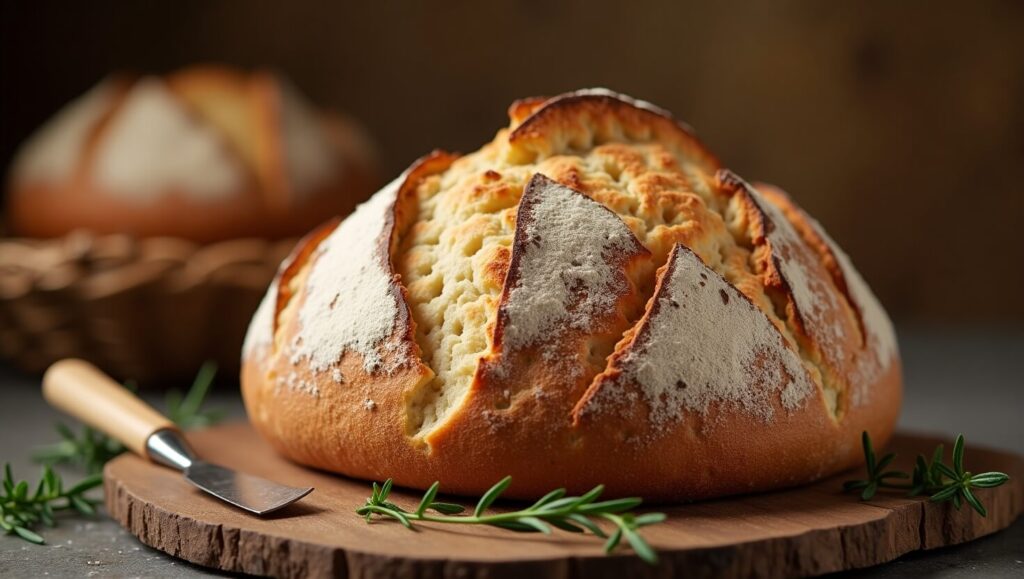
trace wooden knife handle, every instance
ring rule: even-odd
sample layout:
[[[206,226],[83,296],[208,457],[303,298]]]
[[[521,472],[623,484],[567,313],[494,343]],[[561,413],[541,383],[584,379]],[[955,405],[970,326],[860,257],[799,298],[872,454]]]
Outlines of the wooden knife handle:
[[[118,440],[131,450],[141,456],[150,458],[146,448],[147,439],[156,431],[164,429],[178,429],[172,422],[90,363],[76,359],[65,359],[50,365],[43,378],[43,396],[51,405]]]

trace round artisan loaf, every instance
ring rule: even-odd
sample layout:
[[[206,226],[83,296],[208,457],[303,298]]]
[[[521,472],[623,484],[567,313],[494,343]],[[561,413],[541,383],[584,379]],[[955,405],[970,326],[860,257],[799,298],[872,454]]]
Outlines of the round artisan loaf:
[[[225,68],[206,66],[189,68],[163,77],[109,78],[64,108],[25,143],[14,161],[8,184],[8,213],[11,232],[28,237],[57,237],[79,228],[103,234],[128,233],[143,237],[172,236],[203,243],[242,237],[280,238],[304,233],[331,215],[346,213],[370,194],[376,185],[375,155],[368,140],[350,120],[316,111],[285,79],[267,72],[245,73]]]
[[[856,464],[861,431],[867,430],[879,445],[890,437],[901,401],[900,361],[891,322],[850,261],[820,227],[777,188],[753,188],[728,170],[685,127],[651,104],[603,90],[585,90],[552,98],[519,101],[510,108],[511,125],[481,150],[463,157],[438,152],[423,158],[344,221],[328,224],[304,239],[283,266],[252,323],[243,352],[242,390],[251,422],[278,451],[298,462],[352,476],[423,488],[438,480],[446,491],[477,495],[506,475],[514,477],[509,494],[528,499],[562,486],[578,493],[603,483],[612,495],[640,495],[653,500],[685,500],[776,488],[807,482]]]

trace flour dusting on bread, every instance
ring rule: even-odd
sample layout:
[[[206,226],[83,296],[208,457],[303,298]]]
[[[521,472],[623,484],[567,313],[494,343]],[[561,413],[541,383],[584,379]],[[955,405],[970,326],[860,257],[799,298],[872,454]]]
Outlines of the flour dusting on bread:
[[[787,410],[797,409],[815,389],[799,357],[768,318],[745,296],[683,245],[676,245],[664,270],[659,288],[652,300],[650,311],[641,323],[633,340],[611,365],[622,373],[612,379],[599,379],[595,396],[583,412],[600,410],[606,401],[624,398],[636,386],[650,409],[650,422],[655,431],[683,417],[686,412],[706,412],[713,404],[728,404],[767,421],[774,415],[773,397]]]
[[[848,256],[813,218],[808,218],[811,225],[826,244],[836,260],[842,272],[852,299],[858,311],[866,334],[865,338],[867,352],[862,353],[857,359],[857,372],[852,390],[851,401],[854,406],[865,405],[870,399],[870,390],[868,386],[889,368],[899,355],[895,331],[891,321],[881,304]]]
[[[281,118],[283,135],[283,152],[291,181],[292,191],[301,199],[304,194],[312,193],[335,175],[340,159],[329,140],[324,128],[322,120],[306,98],[285,78],[280,79]]]
[[[230,196],[240,187],[246,176],[240,160],[230,152],[226,144],[212,128],[199,122],[170,91],[161,79],[153,77],[140,80],[131,89],[97,148],[95,160],[95,179],[114,194],[140,202],[150,202],[171,190],[198,200],[219,200]]]
[[[895,332],[891,320],[866,282],[852,263],[848,255],[821,230],[822,237],[827,241],[839,264],[849,285],[850,292],[860,311],[866,331],[868,345],[884,372],[898,356],[898,349]]]
[[[554,339],[564,331],[588,332],[615,307],[619,297],[631,289],[622,268],[627,260],[648,253],[621,219],[611,211],[579,192],[537,173],[528,184],[520,203],[517,219],[516,234],[508,279],[507,297],[500,307],[498,324],[503,346],[510,350],[516,350]]]
[[[242,359],[244,360],[254,355],[258,355],[273,344],[273,337],[274,319],[277,297],[277,280],[275,279],[270,285],[253,316],[245,336],[242,349]]]
[[[68,104],[39,130],[24,146],[15,160],[12,171],[15,179],[23,181],[57,182],[61,180],[71,178],[81,158],[93,128],[113,105],[117,91],[114,81],[108,79],[102,82],[85,94]]]
[[[393,209],[399,187],[403,179],[398,178],[362,205],[322,242],[311,259],[310,272],[305,285],[306,297],[299,310],[299,332],[291,342],[292,364],[305,361],[313,371],[325,371],[338,363],[346,352],[356,352],[362,357],[364,369],[368,372],[378,371],[384,361],[382,350],[395,328],[400,315],[387,255],[382,255],[382,237],[388,234],[389,214]],[[402,357],[397,352],[393,359]]]

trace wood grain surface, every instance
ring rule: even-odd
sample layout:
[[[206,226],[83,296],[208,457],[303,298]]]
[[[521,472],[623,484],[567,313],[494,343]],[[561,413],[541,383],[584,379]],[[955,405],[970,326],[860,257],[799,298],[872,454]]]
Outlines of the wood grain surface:
[[[108,513],[145,544],[193,563],[229,571],[286,577],[528,577],[532,579],[582,577],[776,577],[807,576],[879,564],[909,552],[965,542],[1007,527],[1024,510],[1024,459],[1012,454],[968,446],[966,462],[971,471],[998,470],[1011,474],[1012,480],[1002,487],[979,491],[990,513],[985,519],[969,510],[886,493],[867,503],[838,491],[846,474],[809,486],[769,494],[745,496],[684,505],[653,507],[670,514],[667,523],[643,529],[645,536],[661,557],[657,568],[645,564],[625,549],[604,557],[598,538],[557,532],[551,536],[520,534],[489,528],[424,524],[414,533],[389,520],[367,524],[353,512],[369,495],[369,484],[299,467],[277,456],[245,423],[235,423],[190,434],[190,439],[204,458],[288,484],[316,486],[316,491],[299,503],[268,518],[255,518],[201,493],[175,472],[126,454],[108,464],[104,475]],[[890,447],[898,453],[897,466],[908,469],[915,454],[932,450],[938,439],[902,434]],[[420,493],[395,491],[395,503],[414,509]]]

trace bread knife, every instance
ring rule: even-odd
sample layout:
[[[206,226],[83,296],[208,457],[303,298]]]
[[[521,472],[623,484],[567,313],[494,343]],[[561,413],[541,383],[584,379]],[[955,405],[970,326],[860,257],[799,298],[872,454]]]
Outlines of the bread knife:
[[[66,359],[54,363],[45,373],[43,379],[43,393],[46,400],[53,406],[118,440],[135,453],[153,462],[181,471],[188,482],[219,499],[254,514],[262,516],[288,506],[314,491],[312,487],[291,487],[202,460],[189,444],[178,427],[146,403],[91,364],[82,360]]]

